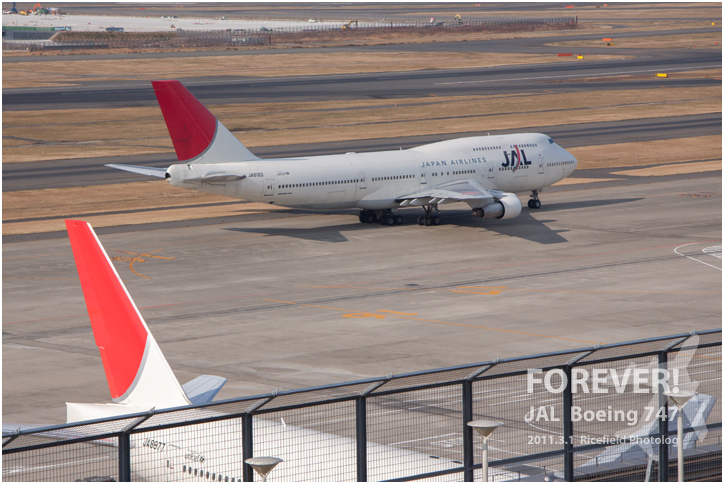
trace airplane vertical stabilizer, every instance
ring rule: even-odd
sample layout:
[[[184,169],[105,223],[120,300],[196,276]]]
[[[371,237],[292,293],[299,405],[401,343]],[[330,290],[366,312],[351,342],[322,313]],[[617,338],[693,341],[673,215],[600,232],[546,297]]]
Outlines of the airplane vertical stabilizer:
[[[177,80],[152,81],[153,87],[178,158],[179,162],[206,163],[226,163],[259,160],[197,99]]]
[[[91,226],[83,221],[65,220],[84,295],[96,343],[100,353],[112,398],[115,403],[130,407],[167,408],[186,405],[190,403],[116,271]]]

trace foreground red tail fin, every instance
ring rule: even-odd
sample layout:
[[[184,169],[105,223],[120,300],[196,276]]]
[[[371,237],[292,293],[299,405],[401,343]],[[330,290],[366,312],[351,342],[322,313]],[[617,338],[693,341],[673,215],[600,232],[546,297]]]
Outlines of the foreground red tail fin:
[[[87,222],[66,220],[66,224],[96,342],[99,349],[112,397],[115,402],[132,405],[148,405],[160,408],[184,405],[190,403],[172,372],[137,308],[127,291],[91,226]]]

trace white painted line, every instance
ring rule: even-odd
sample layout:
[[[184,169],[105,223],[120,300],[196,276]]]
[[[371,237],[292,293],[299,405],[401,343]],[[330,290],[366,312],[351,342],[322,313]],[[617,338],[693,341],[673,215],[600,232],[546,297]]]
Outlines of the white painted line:
[[[471,81],[460,81],[454,82],[436,83],[435,85],[470,84],[475,83],[507,82],[511,81],[532,80],[552,79],[571,78],[589,78],[602,77],[614,75],[627,75],[639,73],[656,72],[660,72],[661,68],[656,70],[645,70],[627,71],[615,72],[572,75],[546,76],[514,78],[487,80]],[[721,65],[712,65],[708,66],[701,66],[682,68],[668,68],[667,71],[676,71],[697,70],[709,68],[721,68]]]
[[[675,248],[674,251],[677,254],[681,256],[700,263],[713,268],[717,270],[722,271],[722,269],[713,265],[707,263],[690,256],[680,253],[678,250],[683,247],[690,246],[688,245],[701,244],[698,242],[694,242],[696,243],[691,243],[682,245]]]
[[[433,440],[442,439],[442,438],[455,435],[455,436],[459,436],[460,434],[456,432],[457,433],[451,433],[442,435],[426,437],[417,439],[399,442],[392,443],[387,445],[392,445],[394,446],[408,443],[417,442],[425,440]]]
[[[707,247],[701,251],[709,255],[722,259],[722,245],[718,245],[718,246]]]

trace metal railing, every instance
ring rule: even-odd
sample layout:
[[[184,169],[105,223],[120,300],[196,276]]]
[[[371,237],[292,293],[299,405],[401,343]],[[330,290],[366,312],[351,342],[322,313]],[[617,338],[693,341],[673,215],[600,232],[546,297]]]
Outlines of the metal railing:
[[[253,470],[243,462],[254,455],[274,455],[285,460],[270,474],[270,480],[405,481],[427,478],[471,481],[480,479],[480,439],[466,423],[485,418],[504,423],[491,437],[490,476],[495,481],[541,480],[545,477],[568,480],[676,480],[676,424],[670,420],[676,408],[666,403],[665,389],[693,390],[698,394],[684,408],[684,459],[687,478],[721,479],[721,329],[699,332],[509,359],[230,400],[208,404],[32,430],[3,435],[3,481],[69,481],[81,479],[227,481],[253,481]]]

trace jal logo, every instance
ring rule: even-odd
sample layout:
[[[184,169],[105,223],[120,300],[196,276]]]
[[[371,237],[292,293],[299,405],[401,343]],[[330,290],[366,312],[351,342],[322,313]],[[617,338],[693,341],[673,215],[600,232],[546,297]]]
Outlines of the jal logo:
[[[527,160],[524,150],[519,149],[518,145],[513,145],[514,150],[509,153],[507,151],[503,151],[505,157],[505,161],[502,165],[503,168],[508,168],[514,172],[518,170],[521,165],[532,165],[531,161]]]

